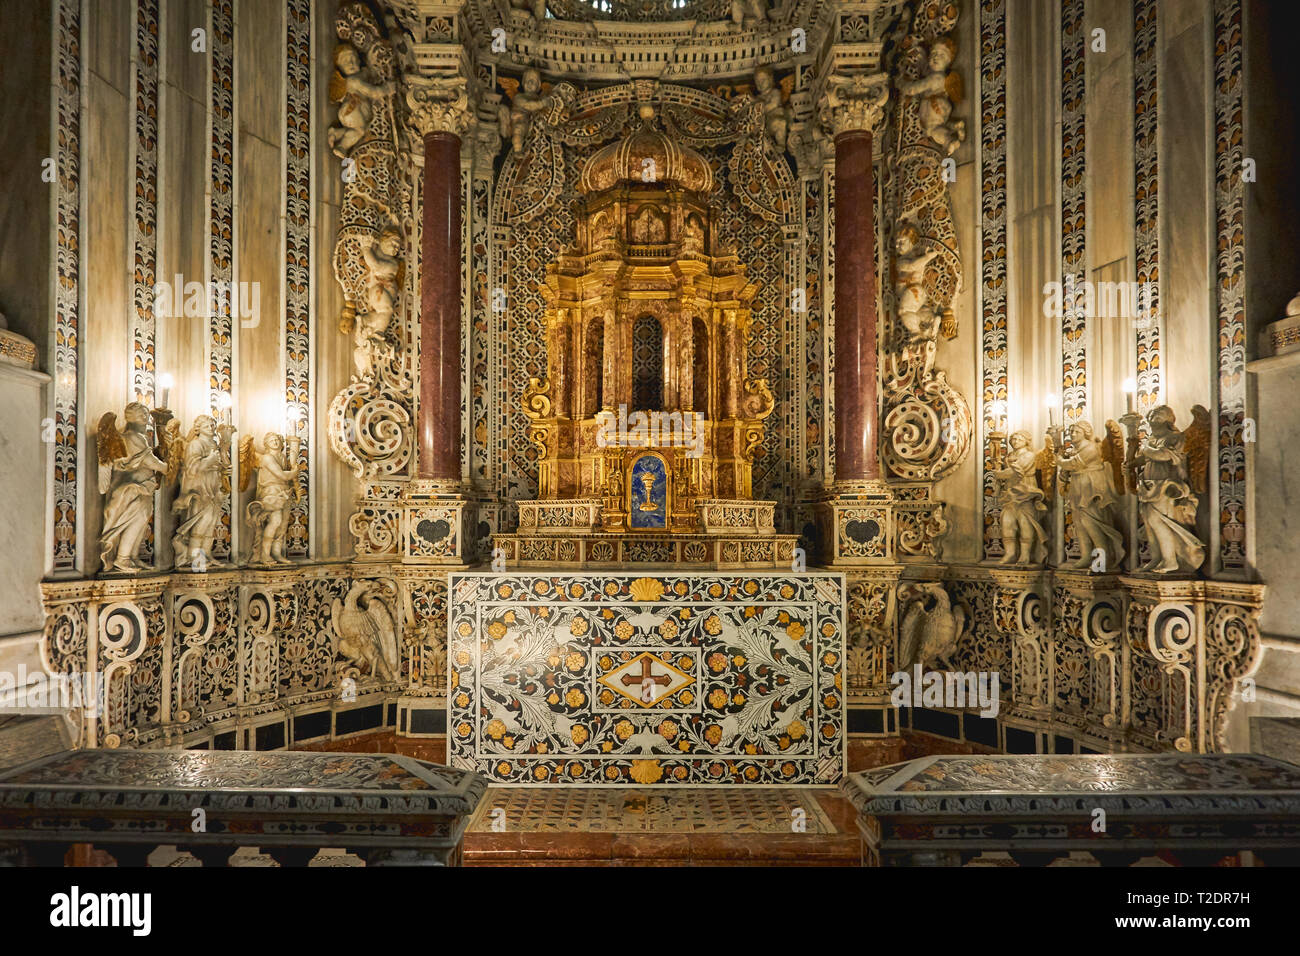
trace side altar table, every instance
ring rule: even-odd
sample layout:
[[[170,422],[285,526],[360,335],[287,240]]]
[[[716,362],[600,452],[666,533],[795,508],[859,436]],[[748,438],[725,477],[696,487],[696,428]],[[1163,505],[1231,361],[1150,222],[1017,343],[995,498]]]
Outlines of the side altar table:
[[[123,866],[142,866],[157,846],[175,844],[210,866],[223,866],[239,847],[257,847],[285,866],[304,866],[324,847],[339,847],[359,855],[367,865],[460,866],[463,834],[487,786],[479,776],[402,755],[288,752],[229,752],[91,749],[66,751],[0,772],[0,865],[59,865],[71,844],[89,843],[107,851]]]
[[[932,756],[852,774],[842,788],[859,812],[858,822],[865,865],[993,866],[1074,865],[1295,865],[1300,859],[1300,767],[1255,754],[1161,754]]]
[[[837,785],[845,771],[845,705],[843,689],[845,590],[843,574],[818,572],[690,573],[467,572],[450,574],[449,624],[448,763],[483,774],[491,783],[519,785],[696,785]]]

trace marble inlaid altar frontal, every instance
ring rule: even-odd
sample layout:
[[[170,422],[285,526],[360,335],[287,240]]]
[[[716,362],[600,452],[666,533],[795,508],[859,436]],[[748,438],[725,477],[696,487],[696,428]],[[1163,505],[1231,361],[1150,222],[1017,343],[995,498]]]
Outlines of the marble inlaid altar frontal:
[[[467,572],[450,575],[448,760],[453,766],[477,770],[494,783],[521,785],[831,785],[845,772],[844,633],[844,577],[833,573],[743,574],[560,574]]]

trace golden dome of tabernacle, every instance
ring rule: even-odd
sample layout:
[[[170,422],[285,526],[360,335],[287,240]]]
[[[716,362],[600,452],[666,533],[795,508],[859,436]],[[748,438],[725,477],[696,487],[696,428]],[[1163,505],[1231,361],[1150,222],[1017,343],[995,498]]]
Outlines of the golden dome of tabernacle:
[[[654,109],[644,104],[640,111],[642,125],[628,136],[597,151],[588,159],[581,172],[579,186],[583,193],[599,192],[625,182],[649,184],[670,184],[698,192],[709,192],[714,184],[712,169],[704,157],[689,147],[674,141],[665,133],[650,125]]]

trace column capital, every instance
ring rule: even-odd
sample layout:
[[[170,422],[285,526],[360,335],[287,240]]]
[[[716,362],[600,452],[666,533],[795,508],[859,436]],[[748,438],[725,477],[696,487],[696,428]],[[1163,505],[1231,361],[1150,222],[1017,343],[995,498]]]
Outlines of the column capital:
[[[433,133],[448,133],[460,136],[468,127],[474,116],[469,106],[466,78],[458,76],[439,79],[411,78],[407,80],[405,97],[410,113],[408,120],[409,126],[423,137]]]
[[[873,74],[831,74],[827,79],[819,106],[819,113],[823,125],[831,130],[833,136],[858,131],[872,133],[882,120],[885,105],[889,96],[888,78],[885,73]]]

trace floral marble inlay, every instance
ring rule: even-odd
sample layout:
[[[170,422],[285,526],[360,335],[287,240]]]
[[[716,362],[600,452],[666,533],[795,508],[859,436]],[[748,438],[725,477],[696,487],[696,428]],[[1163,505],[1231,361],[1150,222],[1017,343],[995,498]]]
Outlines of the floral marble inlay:
[[[657,784],[829,784],[843,774],[843,577],[833,574],[770,575],[674,574],[640,577],[624,574],[539,575],[466,573],[452,575],[449,638],[449,763],[477,770],[497,783],[602,785]]]

